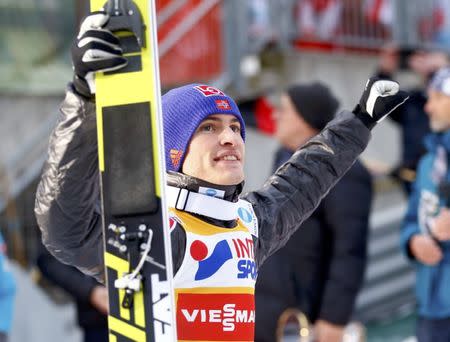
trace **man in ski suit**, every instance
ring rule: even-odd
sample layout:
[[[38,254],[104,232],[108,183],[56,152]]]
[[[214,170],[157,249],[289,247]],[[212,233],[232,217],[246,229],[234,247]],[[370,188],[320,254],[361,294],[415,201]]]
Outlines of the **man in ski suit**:
[[[254,289],[258,267],[270,255],[283,246],[303,220],[311,214],[322,198],[347,170],[367,145],[372,127],[408,98],[403,92],[399,92],[397,82],[372,80],[368,82],[359,103],[353,112],[344,111],[319,134],[295,153],[266,183],[260,190],[242,196],[245,128],[241,115],[234,101],[219,89],[205,85],[193,84],[170,90],[162,99],[167,177],[167,191],[170,210],[172,257],[174,269],[174,286],[177,293],[176,308],[178,335],[179,340],[254,340]],[[126,63],[115,36],[103,28],[108,19],[107,15],[97,13],[89,16],[83,23],[73,49],[74,81],[68,86],[58,122],[50,139],[49,154],[37,192],[35,211],[45,245],[60,261],[74,265],[87,274],[104,279],[101,215],[99,203],[99,186],[93,72],[121,68]],[[186,194],[195,197],[199,206],[191,209],[183,199]]]
[[[439,342],[450,341],[450,173],[448,168],[450,148],[450,68],[443,68],[438,71],[432,79],[428,88],[428,99],[425,105],[425,110],[429,116],[431,133],[426,137],[425,141],[428,152],[420,161],[417,176],[409,202],[408,210],[403,225],[401,237],[401,245],[404,252],[416,267],[416,294],[418,305],[417,337],[419,342]]]

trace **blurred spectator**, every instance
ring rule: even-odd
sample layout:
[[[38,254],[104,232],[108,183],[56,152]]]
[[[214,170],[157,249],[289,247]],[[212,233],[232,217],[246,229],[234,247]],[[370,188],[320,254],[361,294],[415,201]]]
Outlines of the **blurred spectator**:
[[[413,25],[410,29],[417,30],[412,36],[417,36],[418,41],[423,42],[439,44],[446,47],[450,42],[450,2],[447,0],[435,0],[431,1],[413,0],[409,0],[403,4],[414,9],[414,19]],[[397,23],[397,15],[396,11],[400,8],[395,6],[400,4],[393,0],[364,0],[363,9],[365,19],[372,25],[378,27],[387,32],[392,32],[393,28]]]
[[[450,2],[447,0],[435,0],[427,5],[421,4],[420,5],[423,9],[420,13],[419,21],[417,26],[419,31],[419,36],[421,41],[426,41],[446,46],[450,45]]]
[[[300,37],[303,40],[310,40],[327,41],[332,39],[336,34],[340,24],[342,9],[342,0],[298,0],[297,7],[297,24]]]
[[[53,257],[45,248],[41,248],[42,250],[37,259],[37,265],[44,277],[67,292],[75,300],[77,309],[78,323],[84,334],[84,342],[108,342],[108,327],[107,323],[108,303],[108,294],[107,289],[93,278],[85,275],[75,268],[71,266],[63,264]]]
[[[12,274],[9,268],[8,261],[6,255],[6,245],[1,234],[0,235],[0,342],[5,342],[8,340],[8,336],[11,327],[13,315],[13,310],[15,294],[15,282]]]
[[[248,42],[250,46],[249,49],[253,51],[257,51],[258,50],[265,45],[268,41],[272,41],[274,38],[274,34],[272,26],[270,17],[269,4],[267,0],[249,0],[247,3],[247,18],[249,23],[248,34]]]
[[[363,6],[363,10],[367,19],[371,23],[380,23],[386,26],[390,26],[393,20],[393,9],[391,0],[365,0]]]
[[[438,71],[432,80],[428,89],[428,98],[425,108],[430,120],[431,133],[426,138],[427,153],[420,161],[417,176],[409,202],[409,206],[402,230],[401,239],[401,245],[404,252],[416,267],[417,274],[416,281],[416,294],[419,312],[417,327],[418,342],[450,342],[450,212],[450,172],[448,167],[449,163],[450,143],[450,68],[445,68]]]
[[[267,0],[249,0],[247,4],[248,4],[248,19],[250,24],[249,29],[250,36],[255,37],[268,36],[267,31],[270,30],[270,26],[269,5]]]
[[[430,132],[428,120],[424,107],[426,100],[425,88],[434,72],[441,67],[448,64],[448,57],[444,52],[432,51],[429,52],[417,50],[401,50],[393,46],[388,46],[381,51],[379,59],[379,64],[377,73],[379,77],[391,79],[394,78],[396,72],[402,69],[408,69],[420,77],[421,81],[419,86],[409,90],[410,99],[404,105],[400,107],[389,117],[401,126],[402,133],[401,156],[400,165],[399,163],[390,174],[401,181],[407,194],[411,192],[411,183],[414,179],[418,161],[425,152],[425,148],[423,144],[423,140],[426,134]]]
[[[371,176],[358,160],[347,173],[322,201],[314,213],[291,238],[286,246],[265,262],[259,271],[256,287],[256,341],[274,341],[277,321],[282,312],[289,307],[301,310],[314,325],[314,334],[318,342],[337,342],[342,340],[344,327],[349,321],[358,291],[362,283],[366,260],[366,243],[368,231],[368,221],[372,195]],[[282,95],[280,107],[276,116],[277,121],[276,136],[282,146],[276,154],[275,169],[288,160],[295,150],[323,129],[328,121],[332,119],[338,107],[338,102],[327,87],[319,83],[292,86]],[[352,197],[352,201],[345,200]]]
[[[390,36],[392,29],[392,24],[394,21],[394,11],[393,4],[392,0],[364,0],[363,9],[364,17],[367,21],[372,27],[379,27],[387,36],[388,31]]]

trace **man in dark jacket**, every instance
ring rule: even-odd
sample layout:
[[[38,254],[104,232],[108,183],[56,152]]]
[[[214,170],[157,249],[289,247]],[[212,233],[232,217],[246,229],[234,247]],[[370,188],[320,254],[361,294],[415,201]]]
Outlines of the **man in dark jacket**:
[[[314,332],[317,342],[341,342],[344,328],[349,321],[358,291],[362,283],[366,259],[366,243],[368,231],[368,223],[372,194],[371,177],[361,162],[357,161],[322,201],[314,213],[302,224],[301,229],[294,234],[285,246],[267,261],[260,270],[256,287],[256,342],[274,341],[277,322],[282,312],[288,308],[294,308],[302,311],[315,326]],[[282,94],[280,106],[276,113],[276,136],[282,145],[277,152],[274,165],[275,169],[286,162],[298,148],[320,132],[334,116],[338,108],[338,102],[328,88],[320,83],[292,85]]]
[[[169,172],[167,183],[169,209],[173,224],[171,228],[172,258],[174,269],[174,287],[177,294],[176,311],[179,340],[238,340],[252,341],[254,337],[254,287],[256,279],[256,270],[268,257],[285,244],[298,227],[314,210],[322,198],[349,168],[368,143],[371,129],[394,109],[406,101],[407,97],[395,82],[372,79],[367,83],[359,103],[352,112],[344,111],[317,136],[297,151],[288,162],[273,175],[261,189],[240,197],[244,179],[245,140],[245,126],[235,101],[220,90],[207,85],[191,84],[171,90],[162,97],[166,167]],[[117,38],[104,27],[110,18],[102,13],[95,13],[85,20],[74,47],[73,59],[75,75],[74,82],[69,86],[59,119],[50,139],[49,154],[37,192],[35,212],[45,246],[60,260],[74,265],[87,274],[104,279],[102,232],[99,200],[96,130],[93,77],[87,76],[95,72],[124,66],[124,60]],[[190,303],[195,303],[195,310],[210,310],[218,313],[203,319],[187,314],[193,310]],[[227,307],[232,307],[232,321],[216,319],[228,314]],[[220,262],[208,263],[213,253],[218,250]],[[241,261],[250,266],[251,272],[242,272]],[[204,264],[208,266],[208,272],[202,272]],[[173,150],[178,158],[171,158]]]

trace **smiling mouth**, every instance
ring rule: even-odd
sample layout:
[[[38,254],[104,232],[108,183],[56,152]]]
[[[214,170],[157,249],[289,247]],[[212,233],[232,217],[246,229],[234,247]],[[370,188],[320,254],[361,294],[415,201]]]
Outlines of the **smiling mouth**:
[[[224,156],[219,157],[215,158],[214,157],[214,161],[218,162],[219,161],[239,161],[240,159],[235,155],[226,155]]]

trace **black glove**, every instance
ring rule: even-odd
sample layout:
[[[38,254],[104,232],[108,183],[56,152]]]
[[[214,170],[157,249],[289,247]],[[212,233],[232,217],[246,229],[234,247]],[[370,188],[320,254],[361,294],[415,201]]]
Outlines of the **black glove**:
[[[93,98],[95,93],[95,88],[94,73],[100,71],[111,71],[119,69],[123,67],[127,64],[127,60],[122,55],[122,49],[119,44],[119,39],[110,31],[103,28],[109,20],[109,16],[103,12],[94,12],[85,18],[80,27],[80,31],[72,46],[71,50],[74,73],[73,85],[77,93],[89,99]]]
[[[399,84],[396,82],[378,78],[376,77],[372,77],[367,82],[363,93],[358,104],[352,112],[370,129],[404,103],[406,102],[409,97],[405,91],[399,91]]]

